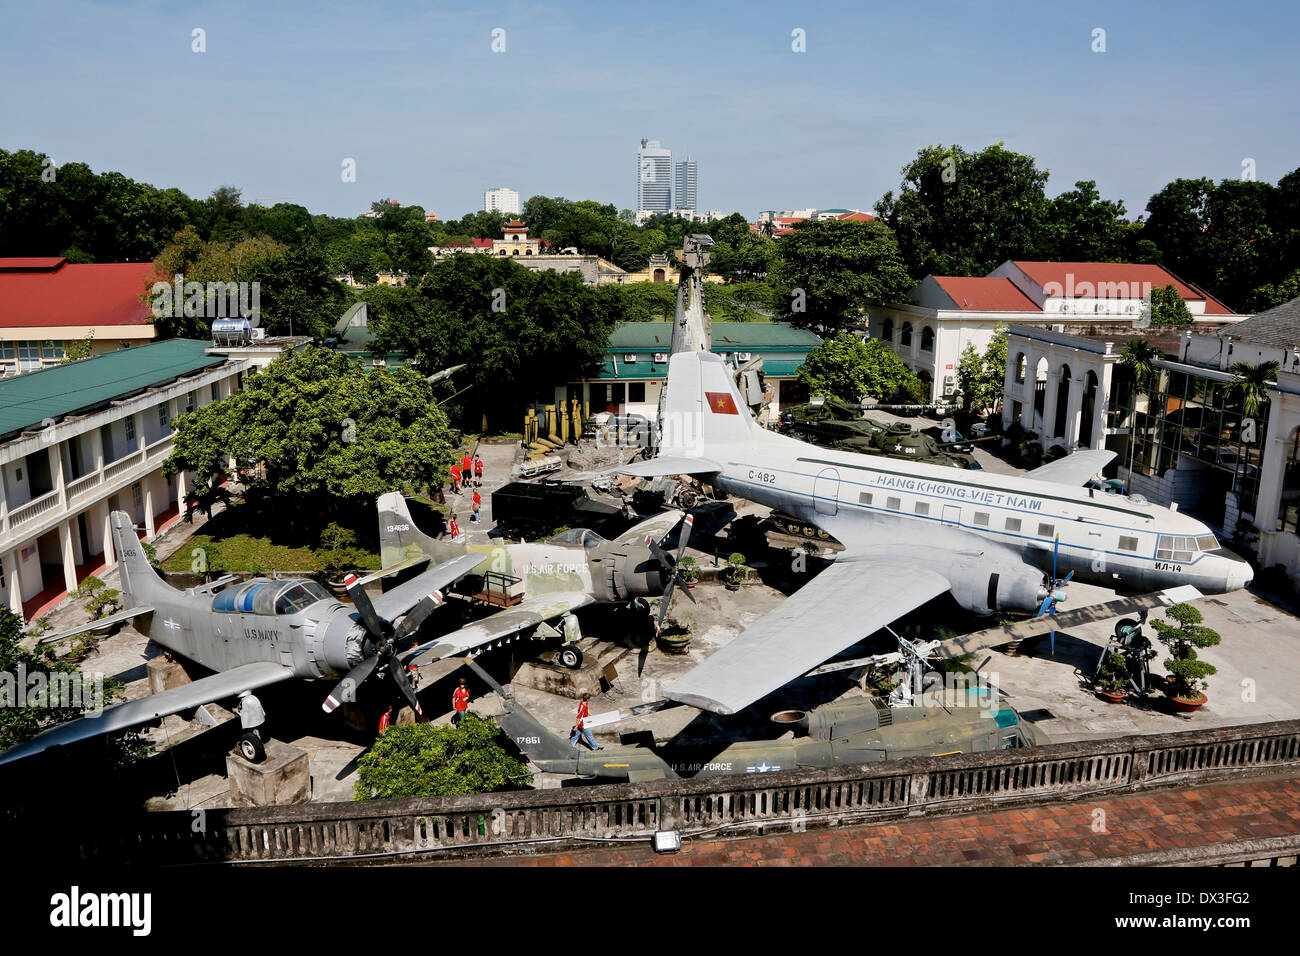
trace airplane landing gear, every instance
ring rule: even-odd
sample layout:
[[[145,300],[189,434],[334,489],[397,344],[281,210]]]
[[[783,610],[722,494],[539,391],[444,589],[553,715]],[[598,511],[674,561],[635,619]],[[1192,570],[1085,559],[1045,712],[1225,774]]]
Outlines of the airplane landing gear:
[[[557,651],[556,656],[557,661],[563,666],[569,669],[576,670],[581,667],[583,660],[583,655],[581,649],[575,644],[570,643],[564,645]]]
[[[246,732],[239,739],[238,747],[241,755],[251,763],[260,763],[264,761],[266,756],[264,743],[259,730],[254,729]]]
[[[238,707],[242,727],[244,731],[239,740],[238,747],[240,754],[251,763],[260,763],[266,759],[265,738],[261,729],[266,719],[265,711],[259,700],[249,691],[240,692]]]

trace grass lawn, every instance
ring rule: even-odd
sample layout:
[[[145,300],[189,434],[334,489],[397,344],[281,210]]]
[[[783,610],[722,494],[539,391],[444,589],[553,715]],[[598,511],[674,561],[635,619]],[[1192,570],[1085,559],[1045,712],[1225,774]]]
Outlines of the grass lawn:
[[[162,566],[166,571],[192,571],[193,550],[200,548],[214,548],[218,554],[215,564],[222,570],[268,573],[273,569],[277,571],[310,573],[323,570],[329,562],[329,552],[305,547],[293,547],[274,543],[268,538],[245,533],[224,537],[216,537],[205,534],[195,534],[183,547],[164,562]],[[354,553],[358,565],[370,569],[378,569],[380,560],[378,554],[358,548]]]

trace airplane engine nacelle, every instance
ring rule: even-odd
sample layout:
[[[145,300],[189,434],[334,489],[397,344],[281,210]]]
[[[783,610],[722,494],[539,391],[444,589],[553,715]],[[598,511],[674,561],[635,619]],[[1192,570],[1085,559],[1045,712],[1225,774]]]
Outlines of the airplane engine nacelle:
[[[366,656],[364,646],[368,636],[365,628],[348,616],[340,614],[328,620],[328,626],[322,629],[318,626],[313,633],[307,636],[309,643],[315,644],[313,656],[318,665],[323,662],[334,673],[346,673]]]
[[[953,598],[964,608],[978,614],[987,614],[999,611],[1012,611],[1021,612],[1035,610],[1046,594],[1042,572],[1019,561],[1001,561],[986,554],[960,561],[948,573]]]
[[[594,593],[599,601],[618,602],[661,596],[666,588],[670,574],[646,546],[627,545],[614,548],[600,548],[590,558]]]

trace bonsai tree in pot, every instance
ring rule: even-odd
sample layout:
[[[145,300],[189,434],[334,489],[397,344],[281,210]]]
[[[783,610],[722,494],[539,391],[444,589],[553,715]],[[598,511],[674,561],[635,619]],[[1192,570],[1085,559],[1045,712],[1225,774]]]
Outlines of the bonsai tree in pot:
[[[1196,649],[1219,645],[1221,638],[1216,631],[1202,625],[1202,613],[1184,602],[1170,606],[1165,613],[1166,620],[1156,620],[1151,622],[1157,633],[1158,639],[1168,647],[1172,656],[1163,662],[1168,673],[1166,693],[1177,709],[1183,711],[1194,711],[1206,702],[1206,696],[1202,691],[1207,685],[1206,678],[1218,672],[1213,665],[1198,659]]]
[[[679,576],[683,584],[690,590],[694,590],[696,584],[699,578],[699,569],[697,560],[693,557],[688,555],[683,557],[678,567]]]
[[[656,636],[656,644],[663,653],[678,655],[688,653],[691,641],[691,618],[684,622],[674,617],[670,617],[665,620],[663,627]]]
[[[745,554],[738,552],[731,554],[728,558],[726,567],[720,572],[720,576],[724,582],[725,587],[729,590],[738,590],[741,582],[747,570]]]
[[[90,614],[92,619],[96,620],[121,610],[120,601],[121,596],[119,591],[107,587],[104,581],[91,574],[83,580],[75,593],[76,597],[85,600],[84,609]]]
[[[1098,668],[1095,678],[1095,684],[1101,697],[1113,703],[1118,703],[1124,699],[1129,679],[1127,659],[1122,651],[1115,650],[1105,655]]]

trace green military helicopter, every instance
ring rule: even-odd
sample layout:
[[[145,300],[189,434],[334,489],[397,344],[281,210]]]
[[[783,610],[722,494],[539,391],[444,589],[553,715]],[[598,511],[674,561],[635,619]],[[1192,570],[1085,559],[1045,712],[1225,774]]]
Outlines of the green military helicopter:
[[[786,710],[773,715],[773,722],[799,735],[791,739],[737,741],[731,744],[622,746],[590,751],[576,749],[544,727],[512,694],[472,661],[467,664],[494,689],[504,704],[504,713],[495,719],[525,755],[543,771],[612,782],[636,782],[659,779],[751,773],[875,762],[910,757],[921,757],[1037,746],[1051,742],[1041,730],[1002,702],[991,706],[972,696],[957,706],[891,706],[879,697],[864,697],[828,704],[810,711]],[[659,701],[630,709],[625,716],[635,716],[661,708],[667,702]]]

